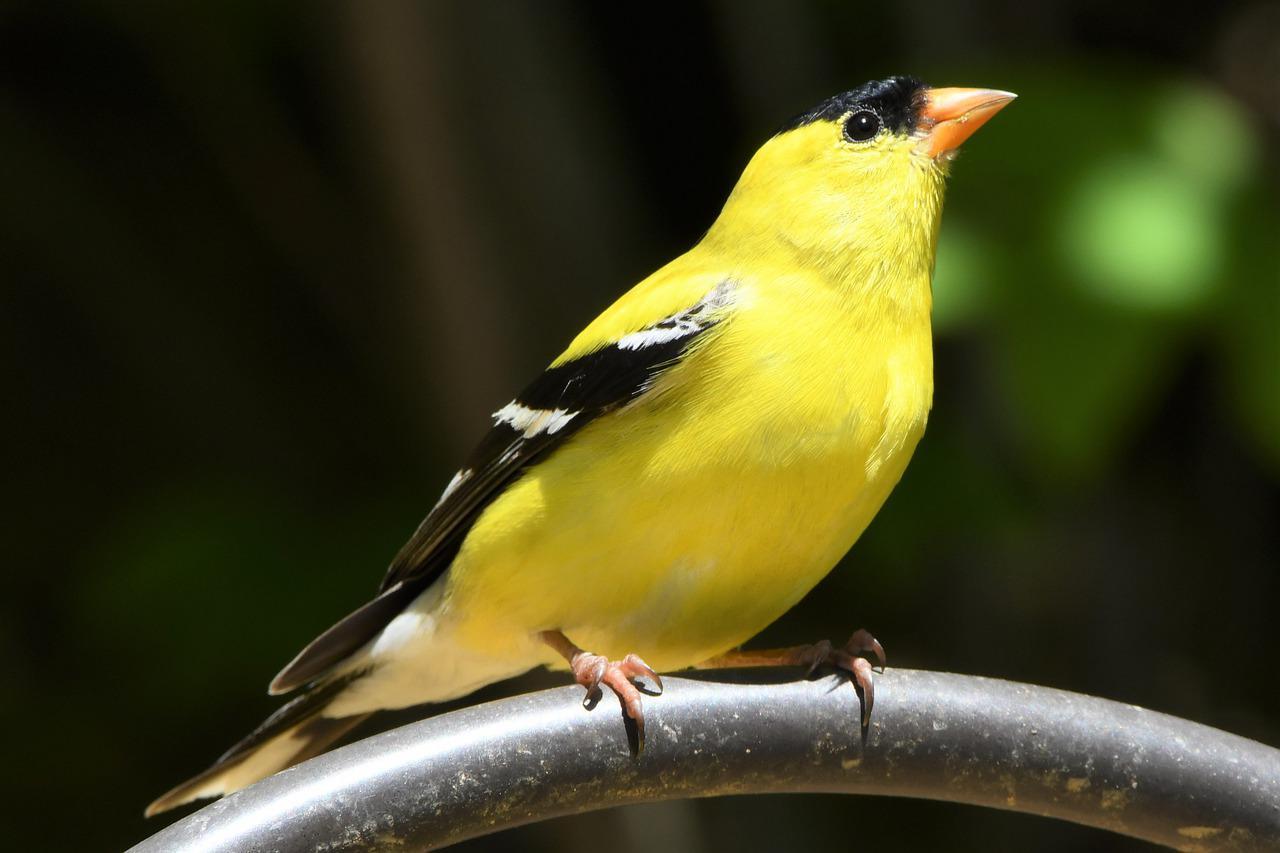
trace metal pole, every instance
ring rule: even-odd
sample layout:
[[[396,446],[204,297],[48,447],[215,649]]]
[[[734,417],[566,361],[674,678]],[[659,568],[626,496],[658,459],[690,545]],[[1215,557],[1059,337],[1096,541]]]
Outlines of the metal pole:
[[[892,669],[878,677],[874,715],[864,743],[860,730],[857,695],[841,676],[774,683],[727,684],[722,673],[667,679],[665,695],[646,699],[647,737],[644,753],[634,758],[612,696],[591,712],[581,708],[582,688],[564,687],[492,702],[417,722],[328,753],[203,808],[133,848],[134,853],[401,849],[425,851],[529,822],[630,803],[732,794],[823,792],[901,796],[953,801],[1054,817],[1188,850],[1280,850],[1280,750],[1209,727],[1117,702],[1036,686],[955,674]]]

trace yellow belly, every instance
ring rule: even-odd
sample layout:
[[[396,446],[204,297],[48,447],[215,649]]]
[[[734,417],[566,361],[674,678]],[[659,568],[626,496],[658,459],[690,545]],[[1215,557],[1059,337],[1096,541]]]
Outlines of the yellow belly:
[[[594,422],[526,475],[481,515],[447,577],[442,609],[461,644],[480,653],[509,654],[518,649],[550,664],[556,659],[529,639],[539,630],[560,629],[583,648],[615,657],[635,651],[661,671],[690,666],[744,642],[790,608],[830,570],[866,527],[900,477],[924,428],[931,394],[931,359],[927,322],[900,335],[852,336],[879,343],[840,353],[835,342],[851,338],[838,313],[826,312],[766,350],[749,314],[718,340],[715,360],[693,356],[668,377],[672,389]]]

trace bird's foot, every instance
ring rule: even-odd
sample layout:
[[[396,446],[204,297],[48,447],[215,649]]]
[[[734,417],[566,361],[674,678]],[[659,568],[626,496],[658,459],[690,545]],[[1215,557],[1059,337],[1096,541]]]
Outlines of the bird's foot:
[[[811,660],[809,671],[811,674],[820,664],[826,663],[850,673],[862,695],[862,725],[864,729],[868,726],[874,702],[874,667],[866,655],[874,655],[880,672],[884,671],[887,662],[882,644],[865,629],[857,629],[843,648],[833,648],[828,640],[814,645],[815,653]],[[825,652],[820,657],[817,652]]]
[[[858,629],[843,647],[837,648],[829,641],[825,640],[809,645],[767,650],[739,650],[719,656],[703,663],[698,668],[726,668],[760,666],[806,666],[809,675],[825,663],[850,674],[862,698],[862,725],[864,729],[868,726],[874,702],[874,673],[877,668],[865,655],[873,655],[881,673],[886,665],[885,652],[880,642],[865,629]]]
[[[660,694],[662,690],[661,680],[657,673],[635,654],[629,654],[619,661],[611,660],[601,655],[580,652],[571,659],[570,665],[576,681],[588,689],[583,701],[584,707],[593,708],[603,695],[600,685],[608,686],[618,698],[625,715],[635,723],[638,748],[643,749],[645,731],[642,695],[633,680],[642,678],[652,682],[655,688],[654,692]]]
[[[645,687],[645,692],[660,696],[663,688],[660,676],[637,655],[629,654],[620,660],[611,660],[605,656],[587,652],[579,648],[558,631],[542,633],[542,639],[562,654],[568,661],[576,682],[587,689],[582,705],[589,709],[594,708],[603,695],[601,685],[607,686],[618,698],[625,716],[634,722],[636,737],[636,752],[642,751],[644,745],[645,727],[642,693],[635,683],[638,678],[652,684],[652,688]]]

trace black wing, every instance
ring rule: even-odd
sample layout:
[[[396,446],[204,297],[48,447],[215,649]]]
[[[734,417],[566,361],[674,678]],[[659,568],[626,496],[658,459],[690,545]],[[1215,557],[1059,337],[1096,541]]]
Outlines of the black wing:
[[[724,318],[716,309],[726,307],[732,287],[726,281],[692,307],[572,361],[551,367],[494,415],[495,424],[466,461],[435,506],[393,560],[379,590],[379,596],[325,632],[302,651],[271,683],[271,693],[283,693],[317,678],[364,645],[449,567],[480,512],[527,468],[562,445],[589,422],[640,397],[663,371],[676,364],[695,342]]]

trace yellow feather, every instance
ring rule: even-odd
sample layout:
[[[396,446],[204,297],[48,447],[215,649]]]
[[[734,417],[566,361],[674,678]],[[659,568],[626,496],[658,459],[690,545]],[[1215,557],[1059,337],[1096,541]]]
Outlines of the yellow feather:
[[[554,363],[565,364],[608,346],[612,351],[546,378],[549,400],[512,401],[497,414],[499,444],[525,438],[494,465],[461,472],[421,529],[392,567],[386,593],[318,638],[277,678],[283,689],[310,682],[247,743],[152,805],[153,811],[229,791],[318,750],[373,711],[453,698],[541,664],[566,665],[539,634],[559,630],[575,645],[616,660],[635,651],[660,671],[696,665],[747,640],[793,605],[825,575],[866,528],[899,479],[924,429],[932,398],[931,279],[947,164],[955,147],[1014,96],[991,89],[928,89],[908,78],[891,78],[831,99],[765,144],[751,160],[716,222],[699,244],[640,283],[589,324]],[[484,501],[516,464],[530,464],[478,514],[443,576],[432,572],[452,544],[451,500]],[[599,390],[585,373],[610,360],[631,383],[610,398],[601,391],[575,411],[567,382]],[[652,374],[653,362],[674,351],[680,345],[677,361]]]
[[[564,665],[553,652],[537,643],[536,631],[561,628],[578,645],[615,658],[635,650],[661,671],[693,665],[745,641],[783,613],[820,580],[860,535],[896,484],[923,431],[931,399],[930,281],[944,183],[943,164],[915,152],[915,139],[889,135],[854,150],[835,122],[820,121],[774,138],[754,156],[716,223],[699,245],[640,283],[587,327],[556,362],[571,360],[692,305],[723,280],[736,283],[736,299],[723,320],[649,395],[594,422],[508,489],[478,519],[448,575],[438,612],[454,643],[480,655]]]

